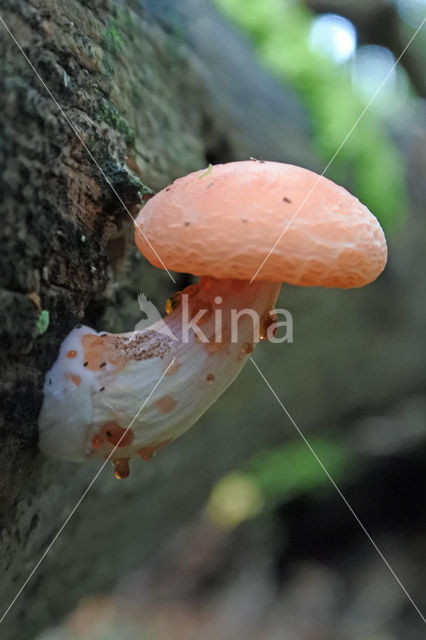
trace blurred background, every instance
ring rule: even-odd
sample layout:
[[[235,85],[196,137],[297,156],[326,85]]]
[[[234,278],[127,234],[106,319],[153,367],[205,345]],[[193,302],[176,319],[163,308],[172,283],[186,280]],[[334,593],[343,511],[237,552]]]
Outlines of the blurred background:
[[[166,546],[152,553],[151,561],[125,575],[109,592],[83,600],[62,625],[38,636],[38,640],[180,639],[327,640],[415,640],[426,637],[426,520],[424,505],[426,485],[426,347],[425,343],[426,155],[425,145],[426,29],[421,29],[399,63],[395,63],[426,14],[426,0],[216,0],[205,14],[201,10],[189,28],[208,39],[210,12],[219,12],[221,21],[249,46],[263,70],[297,97],[297,107],[282,106],[286,129],[291,127],[291,118],[308,126],[311,148],[292,152],[291,143],[280,152],[261,145],[252,154],[289,162],[296,155],[307,157],[305,165],[320,172],[332,161],[325,174],[357,195],[378,217],[388,238],[390,259],[385,273],[366,290],[342,292],[284,288],[279,303],[293,314],[294,343],[260,345],[253,358],[287,411],[251,364],[195,428],[210,431],[212,464],[224,470],[198,515],[179,532],[171,531]],[[247,437],[253,443],[264,428],[270,434],[253,456],[250,452],[236,469],[227,468],[227,449],[244,448]],[[235,159],[227,149],[216,148],[207,161],[219,162]],[[186,465],[196,464],[196,436],[192,430],[184,439],[195,438],[195,447]],[[173,490],[191,492],[191,478]],[[268,101],[268,95],[259,95],[257,108]],[[209,37],[221,38],[220,29]]]

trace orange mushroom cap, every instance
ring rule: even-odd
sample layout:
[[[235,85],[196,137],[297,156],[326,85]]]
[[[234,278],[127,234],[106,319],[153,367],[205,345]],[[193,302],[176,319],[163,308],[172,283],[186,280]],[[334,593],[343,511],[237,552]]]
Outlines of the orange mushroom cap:
[[[387,256],[386,242],[382,229],[373,214],[344,188],[304,168],[275,162],[242,161],[214,166],[205,171],[197,171],[177,180],[150,199],[139,213],[136,222],[136,243],[143,255],[157,267],[163,267],[145,238],[147,238],[168,269],[200,275],[212,275],[218,278],[251,279],[274,246],[273,250],[255,279],[274,282],[285,282],[296,285],[349,288],[362,286],[375,279],[385,267]],[[278,238],[289,223],[278,243]]]

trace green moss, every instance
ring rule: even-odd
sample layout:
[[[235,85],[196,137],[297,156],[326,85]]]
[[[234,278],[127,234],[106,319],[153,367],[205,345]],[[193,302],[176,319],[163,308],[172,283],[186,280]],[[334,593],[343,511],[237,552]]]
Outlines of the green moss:
[[[138,178],[138,176],[123,166],[115,165],[117,166],[109,168],[109,173],[112,177],[112,182],[119,191],[121,196],[128,206],[135,204],[142,204],[146,196],[151,196],[154,192]]]
[[[128,172],[128,180],[131,185],[136,188],[140,194],[141,201],[144,196],[152,196],[155,192],[151,188],[146,185],[139,179],[137,175],[132,172]]]
[[[101,106],[96,118],[99,121],[104,121],[124,136],[127,146],[134,146],[135,140],[135,132],[127,120],[121,113],[114,103],[102,97],[101,102]]]
[[[86,139],[86,145],[90,152],[101,166],[103,165],[103,160],[105,156],[106,150],[105,146],[105,142],[100,140],[98,137],[91,135]]]
[[[128,208],[136,204],[142,204],[146,196],[154,195],[153,191],[139,179],[137,175],[128,169],[124,164],[119,163],[116,159],[111,156],[106,140],[93,135],[88,138],[86,143],[89,150],[110,180],[115,189],[119,192],[120,196]]]
[[[122,37],[120,33],[118,22],[117,20],[112,20],[103,35],[103,42],[106,49],[111,53],[116,54],[120,52],[124,47],[124,42]]]
[[[37,321],[37,330],[39,335],[43,335],[47,330],[49,325],[50,318],[48,310],[42,310],[39,315]]]
[[[103,50],[104,48],[105,54],[103,60],[106,72],[109,76],[113,75],[116,64],[116,60],[123,49],[125,45],[123,34],[126,33],[122,26],[121,20],[118,12],[109,22],[107,28],[103,31],[102,36]]]

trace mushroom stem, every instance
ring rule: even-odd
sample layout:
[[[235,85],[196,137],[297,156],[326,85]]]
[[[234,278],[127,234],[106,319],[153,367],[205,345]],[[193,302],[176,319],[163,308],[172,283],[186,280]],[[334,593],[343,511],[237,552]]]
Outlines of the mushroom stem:
[[[272,313],[281,285],[276,283],[202,277],[199,282],[172,296],[166,303],[166,317],[144,330],[120,334],[99,334],[87,327],[75,328],[64,341],[57,360],[47,375],[44,390],[45,397],[40,418],[40,447],[49,456],[80,461],[90,457],[107,458],[118,444],[111,458],[117,463],[137,454],[149,460],[157,450],[189,429],[234,380],[259,340],[265,339],[273,333],[275,317]],[[134,419],[131,430],[125,430]]]

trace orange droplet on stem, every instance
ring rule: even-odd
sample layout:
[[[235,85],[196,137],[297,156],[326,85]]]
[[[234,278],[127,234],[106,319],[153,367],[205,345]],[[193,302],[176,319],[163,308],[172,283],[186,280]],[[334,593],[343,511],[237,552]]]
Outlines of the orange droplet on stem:
[[[270,329],[273,325],[277,323],[277,317],[274,310],[269,310],[261,319],[260,324],[260,328],[259,339],[262,341],[266,340],[271,337],[270,333],[274,336],[276,332],[277,328],[276,326],[271,332]]]
[[[112,461],[114,468],[114,476],[118,479],[126,479],[129,475],[129,458],[123,458],[121,459],[117,459]]]

